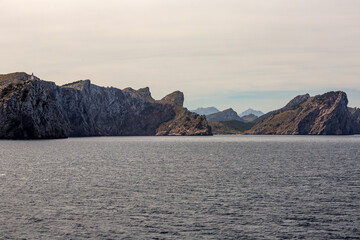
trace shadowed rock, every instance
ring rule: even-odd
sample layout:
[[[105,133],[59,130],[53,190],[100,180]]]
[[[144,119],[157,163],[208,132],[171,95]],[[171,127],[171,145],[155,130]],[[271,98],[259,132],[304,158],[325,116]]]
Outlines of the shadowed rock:
[[[129,89],[123,91],[119,89],[101,87],[94,85],[88,80],[82,80],[59,87],[53,82],[42,81],[37,78],[31,80],[27,74],[17,74],[0,75],[0,138],[36,139],[47,138],[59,138],[71,136],[112,136],[135,135],[155,135],[159,133],[158,128],[172,120],[182,118],[187,111],[182,106],[152,99],[148,87],[136,91]],[[171,128],[168,135],[198,135],[196,127],[178,121],[176,127],[179,132]],[[206,120],[201,120],[199,126],[199,130],[203,131],[203,126],[207,126]],[[202,135],[212,134],[210,129]],[[179,102],[177,97],[175,102]]]

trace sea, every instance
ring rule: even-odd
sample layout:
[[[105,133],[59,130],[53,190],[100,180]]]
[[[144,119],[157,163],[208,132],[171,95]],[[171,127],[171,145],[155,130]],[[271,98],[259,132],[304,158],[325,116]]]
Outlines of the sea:
[[[360,136],[235,136],[186,137],[100,137],[34,141],[0,140],[0,239],[196,239],[360,239]]]

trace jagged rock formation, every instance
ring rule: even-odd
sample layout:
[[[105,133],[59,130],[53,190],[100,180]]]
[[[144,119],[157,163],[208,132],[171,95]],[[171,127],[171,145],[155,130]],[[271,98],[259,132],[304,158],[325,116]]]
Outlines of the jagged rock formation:
[[[69,126],[59,106],[56,102],[52,101],[47,89],[55,87],[51,84],[47,84],[47,88],[44,88],[39,81],[31,82],[27,81],[13,85],[2,86],[0,102],[0,138],[17,139],[24,139],[28,138],[32,139],[41,138],[62,138],[67,137],[69,130]]]
[[[307,94],[298,96],[291,101],[283,108],[269,113],[260,118],[256,125],[246,132],[248,134],[286,134],[290,135],[297,134],[304,135],[308,134],[313,135],[333,135],[352,134],[356,133],[356,129],[354,129],[354,121],[352,116],[348,109],[347,105],[348,101],[345,92],[337,91],[339,92],[330,92],[312,97]]]
[[[252,109],[253,108],[250,108],[246,110],[240,114],[238,115],[241,117],[242,117],[252,114],[258,117],[262,116],[263,115],[265,114],[261,111]]]
[[[208,121],[209,122],[229,121],[233,120],[242,121],[241,119],[235,111],[231,108],[230,108],[223,111],[206,116],[206,118]]]
[[[250,115],[246,115],[242,117],[241,116],[241,121],[246,122],[252,122],[256,120],[257,118],[258,120],[258,116],[257,116],[253,114],[248,114]]]
[[[135,90],[131,88],[127,88],[123,89],[123,92],[127,92],[128,93],[134,98],[142,98],[150,102],[154,102],[155,101],[152,97],[150,92],[149,87],[144,87],[146,88],[141,88],[137,90]]]
[[[211,132],[211,128],[207,123],[206,119],[204,116],[193,113],[183,108],[176,108],[176,114],[175,118],[161,125],[156,131],[156,135],[174,135],[172,136],[181,135],[194,135],[203,136],[207,135]]]
[[[176,91],[168,95],[161,99],[161,101],[166,102],[175,103],[181,106],[183,106],[184,101],[184,97],[183,93],[179,91]]]
[[[210,126],[208,125],[205,117],[189,111],[185,108],[182,107],[184,101],[184,97],[182,92],[176,91],[164,97],[160,102],[172,105],[175,111],[176,115],[173,119],[161,125],[157,130],[156,135],[196,135],[200,136],[204,135],[208,135],[211,130]]]
[[[145,88],[137,90],[129,89],[122,90],[114,88],[105,88],[91,84],[89,80],[79,81],[59,87],[55,83],[40,80],[24,73],[14,73],[16,74],[0,75],[0,138],[28,139],[57,138],[72,136],[111,136],[134,135],[161,135],[162,130],[171,121],[176,119],[176,130],[170,128],[164,135],[211,135],[211,130],[207,124],[206,119],[200,119],[198,115],[191,113],[178,104],[183,102],[183,94],[179,92],[174,93],[164,101],[155,101],[151,96],[149,89]],[[195,126],[189,125],[189,123],[180,119],[190,117],[196,122]],[[171,104],[171,100],[177,103]]]
[[[200,115],[209,115],[215,113],[220,112],[217,108],[213,107],[209,107],[205,108],[198,108],[194,110],[191,110],[191,112],[194,112]]]

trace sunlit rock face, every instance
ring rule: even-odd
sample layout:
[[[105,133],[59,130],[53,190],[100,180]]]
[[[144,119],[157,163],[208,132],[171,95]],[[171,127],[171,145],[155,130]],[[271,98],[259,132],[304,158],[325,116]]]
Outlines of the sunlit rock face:
[[[247,131],[248,134],[271,134],[292,135],[296,134],[303,135],[344,135],[356,133],[354,118],[347,107],[348,101],[346,94],[343,92],[339,91],[337,92],[330,92],[312,97],[307,94],[298,96],[291,101],[283,108],[269,113],[263,116],[254,127]]]

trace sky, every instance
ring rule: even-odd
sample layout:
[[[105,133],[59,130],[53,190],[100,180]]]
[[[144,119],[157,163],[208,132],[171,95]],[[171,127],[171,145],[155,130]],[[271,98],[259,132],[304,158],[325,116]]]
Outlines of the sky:
[[[0,74],[21,71],[34,74],[42,79],[52,81],[60,85],[82,79],[90,79],[93,84],[121,88],[131,87],[135,89],[149,86],[154,98],[159,99],[176,89],[185,93],[185,106],[190,109],[213,106],[221,110],[231,107],[240,113],[250,107],[265,112],[280,108],[297,95],[308,93],[315,95],[334,90],[347,91],[350,106],[360,107],[360,0],[352,0],[161,0],[0,0]]]

